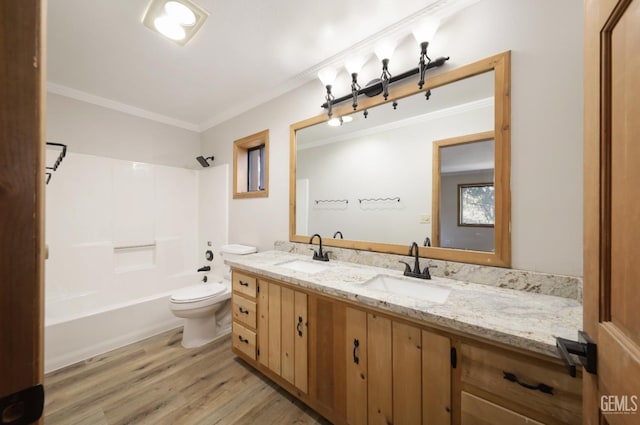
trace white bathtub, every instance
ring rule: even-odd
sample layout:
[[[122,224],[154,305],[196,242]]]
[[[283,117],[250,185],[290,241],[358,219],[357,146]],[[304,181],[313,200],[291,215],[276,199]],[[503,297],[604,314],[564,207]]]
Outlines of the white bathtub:
[[[203,276],[193,273],[171,276],[171,291],[161,287],[156,294],[148,295],[149,289],[133,294],[127,290],[127,300],[122,300],[122,295],[114,291],[94,291],[46,300],[45,307],[45,372],[50,372],[63,367],[182,325],[182,319],[174,317],[169,308],[169,299],[172,292],[176,289],[198,283]]]

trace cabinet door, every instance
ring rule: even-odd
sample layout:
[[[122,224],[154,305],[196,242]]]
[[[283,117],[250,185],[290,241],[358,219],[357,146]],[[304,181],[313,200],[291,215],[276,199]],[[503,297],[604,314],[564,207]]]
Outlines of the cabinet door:
[[[282,286],[281,294],[281,375],[284,379],[293,384],[295,379],[294,360],[294,335],[295,329],[294,306],[294,290]]]
[[[268,330],[269,334],[268,345],[268,366],[273,372],[279,375],[281,374],[281,286],[270,282],[268,298],[269,300],[268,323]]]
[[[297,388],[306,393],[308,389],[308,332],[307,295],[296,291],[294,295],[294,318],[295,322],[294,349],[294,383]]]
[[[346,308],[346,348],[345,352],[346,356],[346,394],[347,422],[351,425],[367,425],[367,387],[368,383],[367,374],[367,314],[363,311],[351,308]]]
[[[269,304],[269,282],[262,280],[258,280],[257,307],[257,353],[259,363],[269,368]]]
[[[326,299],[322,297],[312,295],[308,297],[309,333],[309,346],[308,350],[309,358],[309,397],[313,399],[324,409],[332,412],[337,417],[342,418],[346,417],[346,387],[345,366],[346,338],[345,334],[346,324],[346,309],[345,304]]]
[[[392,325],[393,379],[393,423],[399,425],[405,424],[410,425],[422,423],[421,391],[422,381],[420,372],[422,363],[421,330],[416,327],[394,321]]]
[[[449,338],[423,330],[422,335],[422,400],[423,412],[422,425],[451,425],[451,346]]]
[[[368,423],[372,425],[377,424],[385,425],[393,423],[392,396],[392,331],[391,320],[369,313],[367,320],[367,345],[368,367],[373,373],[369,374],[368,395]]]

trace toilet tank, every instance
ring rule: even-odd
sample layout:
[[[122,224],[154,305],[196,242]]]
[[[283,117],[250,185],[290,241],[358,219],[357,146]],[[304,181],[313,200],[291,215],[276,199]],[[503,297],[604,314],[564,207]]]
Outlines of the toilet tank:
[[[238,244],[230,244],[221,246],[221,252],[226,254],[245,255],[257,252],[257,248],[256,247]]]

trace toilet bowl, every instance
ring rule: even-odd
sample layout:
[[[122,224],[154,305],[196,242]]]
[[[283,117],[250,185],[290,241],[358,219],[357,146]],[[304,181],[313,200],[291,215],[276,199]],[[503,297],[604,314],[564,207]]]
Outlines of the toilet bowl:
[[[212,341],[225,332],[221,332],[216,319],[216,313],[227,304],[231,296],[230,282],[224,281],[220,283],[203,283],[183,288],[173,293],[170,299],[170,309],[175,316],[184,319],[182,346],[186,348],[199,347]]]

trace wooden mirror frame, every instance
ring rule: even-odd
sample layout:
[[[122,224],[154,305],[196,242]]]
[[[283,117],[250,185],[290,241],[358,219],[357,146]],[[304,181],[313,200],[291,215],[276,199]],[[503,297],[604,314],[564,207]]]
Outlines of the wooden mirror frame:
[[[480,74],[493,71],[495,80],[494,109],[494,138],[495,142],[494,155],[496,195],[496,215],[494,252],[490,252],[434,247],[420,247],[419,256],[435,259],[502,267],[511,267],[511,220],[510,175],[511,166],[510,153],[510,91],[511,87],[510,74],[510,50],[452,70],[428,77],[422,90],[418,88],[416,80],[390,88],[389,98],[385,101],[381,96],[361,99],[357,110],[363,110],[432,89]],[[296,168],[297,156],[296,131],[319,123],[327,121],[327,113],[290,125],[290,175],[289,238],[290,242],[308,243],[310,235],[296,235]],[[335,239],[327,237],[323,239],[323,245],[345,248],[403,255],[407,255],[409,243],[405,245],[364,241]],[[340,116],[353,112],[350,104],[345,104],[334,108],[334,116]]]

